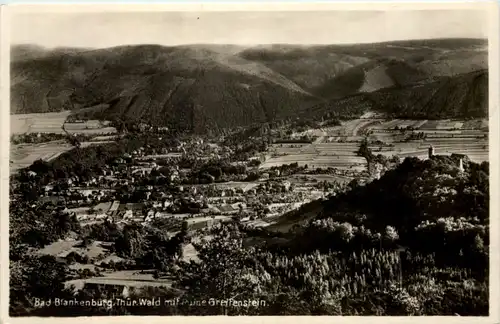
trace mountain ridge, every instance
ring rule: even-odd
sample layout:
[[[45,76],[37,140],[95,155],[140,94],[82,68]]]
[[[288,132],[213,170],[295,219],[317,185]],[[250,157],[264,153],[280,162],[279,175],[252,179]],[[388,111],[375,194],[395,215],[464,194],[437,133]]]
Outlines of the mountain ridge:
[[[246,125],[251,121],[266,122],[300,115],[305,116],[312,106],[332,110],[330,102],[361,94],[377,93],[382,90],[405,91],[420,83],[437,86],[436,82],[444,77],[462,79],[468,73],[487,69],[486,41],[474,39],[447,39],[443,40],[419,40],[370,44],[301,46],[280,44],[253,46],[227,45],[192,45],[172,46],[150,45],[127,45],[101,49],[69,48],[46,49],[30,45],[13,46],[11,50],[11,113],[25,113],[76,110],[101,104],[109,104],[108,108],[100,112],[99,118],[118,116],[200,131]]]

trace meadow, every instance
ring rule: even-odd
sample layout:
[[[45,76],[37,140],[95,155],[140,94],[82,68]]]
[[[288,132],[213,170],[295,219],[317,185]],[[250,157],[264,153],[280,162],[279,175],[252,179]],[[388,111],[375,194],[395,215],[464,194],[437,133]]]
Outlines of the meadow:
[[[63,140],[54,141],[38,144],[25,144],[11,145],[10,150],[10,168],[12,172],[29,166],[35,161],[39,159],[47,161],[50,161],[56,158],[61,154],[72,149],[74,146]],[[86,147],[92,145],[106,144],[114,141],[104,141],[94,142],[88,141],[90,142],[82,142],[80,147]]]
[[[311,129],[294,134],[298,137],[305,135],[318,136],[313,143],[298,143],[272,144],[269,148],[266,161],[262,164],[260,168],[268,168],[296,162],[302,166],[306,165],[311,168],[332,168],[355,170],[364,170],[366,166],[366,160],[356,154],[362,138],[366,135],[371,143],[370,148],[376,154],[381,154],[389,157],[394,155],[403,158],[413,156],[421,158],[426,158],[428,154],[428,149],[431,144],[435,149],[435,154],[444,155],[450,155],[454,153],[468,155],[471,160],[477,162],[488,161],[487,120],[471,120],[467,121],[455,120],[388,120],[364,118],[344,122],[340,126]],[[425,137],[420,139],[412,139],[408,137],[413,133],[423,133]]]
[[[63,134],[67,133],[72,134],[95,135],[103,135],[116,134],[116,128],[108,126],[96,120],[90,120],[83,123],[66,123],[67,119],[70,114],[69,110],[62,112],[43,113],[25,114],[15,114],[10,116],[10,131],[12,135],[16,135],[32,133],[50,133]],[[64,140],[58,140],[40,144],[27,144],[11,145],[10,152],[10,162],[11,172],[28,166],[38,159],[49,161],[74,147]],[[102,136],[96,140],[101,144],[112,141],[114,139],[107,136]],[[83,147],[95,144],[95,142],[81,142]]]
[[[62,127],[70,113],[68,110],[63,112],[47,113],[19,114],[10,115],[11,123],[11,134],[19,134],[43,132],[52,133],[64,133]]]
[[[116,133],[116,129],[114,127],[110,127],[97,120],[90,120],[80,123],[68,123],[67,120],[71,113],[70,111],[64,111],[62,112],[41,113],[25,114],[16,114],[10,115],[10,128],[11,134],[42,133],[53,133],[64,134],[66,129],[67,133],[72,133],[91,135],[96,134],[112,134]]]
[[[10,162],[11,171],[13,171],[26,167],[30,166],[33,162],[39,159],[49,161],[55,158],[61,154],[73,148],[73,146],[68,143],[64,141],[55,141],[51,142],[34,145],[30,144],[11,145],[10,154]]]

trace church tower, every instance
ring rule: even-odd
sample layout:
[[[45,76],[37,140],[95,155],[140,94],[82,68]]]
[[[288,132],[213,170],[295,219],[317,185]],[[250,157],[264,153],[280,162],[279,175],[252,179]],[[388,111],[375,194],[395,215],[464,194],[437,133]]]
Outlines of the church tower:
[[[428,149],[428,157],[429,159],[433,157],[434,155],[434,148],[431,144]]]

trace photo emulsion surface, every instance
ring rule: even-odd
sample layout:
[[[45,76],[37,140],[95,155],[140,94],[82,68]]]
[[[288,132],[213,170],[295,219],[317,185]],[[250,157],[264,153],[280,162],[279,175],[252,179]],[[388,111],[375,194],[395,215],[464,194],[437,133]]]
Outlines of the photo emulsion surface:
[[[489,231],[488,16],[483,10],[219,11],[103,12],[75,12],[10,10],[10,260],[9,316],[234,315],[489,316]]]

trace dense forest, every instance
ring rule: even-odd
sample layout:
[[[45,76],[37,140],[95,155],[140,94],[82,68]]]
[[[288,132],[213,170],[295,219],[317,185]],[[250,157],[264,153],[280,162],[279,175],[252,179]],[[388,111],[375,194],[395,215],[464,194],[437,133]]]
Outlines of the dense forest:
[[[488,70],[480,70],[469,73],[457,75],[450,77],[442,77],[430,82],[401,86],[394,86],[367,93],[357,93],[341,98],[330,100],[312,107],[307,111],[307,115],[323,116],[328,117],[332,116],[343,119],[358,118],[367,111],[375,111],[386,114],[387,118],[415,119],[477,118],[482,118],[488,115]]]
[[[48,316],[141,314],[146,315],[308,315],[436,315],[487,316],[489,307],[488,283],[489,245],[489,163],[472,163],[464,156],[437,156],[425,161],[410,157],[378,179],[364,185],[353,181],[346,190],[324,202],[315,202],[298,213],[316,213],[312,220],[285,233],[268,230],[250,230],[236,220],[194,233],[187,233],[184,227],[176,236],[167,237],[161,231],[131,226],[119,227],[107,223],[84,230],[75,221],[59,211],[48,214],[42,210],[30,210],[28,204],[11,204],[11,259],[11,314]],[[183,303],[158,307],[131,307],[95,308],[75,307],[35,309],[32,304],[33,298],[73,297],[73,293],[61,284],[70,274],[67,263],[25,252],[54,241],[73,231],[85,241],[97,239],[113,242],[115,252],[133,262],[119,266],[127,269],[141,264],[156,269],[155,277],[172,277],[173,288],[138,291],[131,298],[147,297],[180,298]],[[198,261],[183,261],[179,247],[190,241],[196,248]],[[231,301],[215,305],[215,300],[259,300],[259,307],[232,307]],[[113,291],[79,292],[78,299],[111,298]],[[459,169],[459,158],[463,160],[464,171]],[[195,305],[200,300],[209,301],[204,305]],[[257,238],[262,244],[251,244]]]

